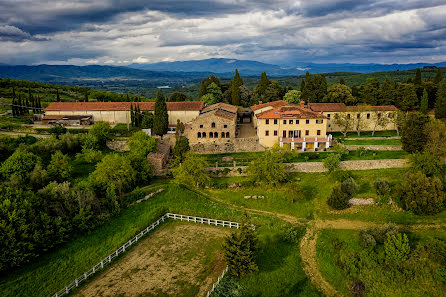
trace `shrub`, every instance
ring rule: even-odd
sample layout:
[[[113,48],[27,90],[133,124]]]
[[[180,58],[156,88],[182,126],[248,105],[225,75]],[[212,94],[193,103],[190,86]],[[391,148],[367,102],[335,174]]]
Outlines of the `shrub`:
[[[89,134],[95,137],[96,137],[97,141],[98,141],[99,145],[103,146],[107,143],[105,142],[110,139],[111,130],[110,125],[106,122],[96,122],[92,127],[89,132]]]
[[[401,202],[404,209],[413,211],[416,215],[431,215],[436,214],[441,210],[445,198],[445,194],[442,190],[443,186],[442,182],[436,177],[426,177],[422,172],[416,172],[418,173],[409,174],[401,190]]]
[[[358,147],[356,150],[357,155],[360,157],[364,156],[367,152],[367,150],[363,147]]]
[[[389,195],[391,189],[390,185],[387,180],[382,180],[378,178],[374,182],[374,187],[377,194],[379,196],[383,197]]]
[[[351,177],[350,177],[341,184],[341,188],[342,192],[346,193],[350,198],[357,194],[359,191],[359,187],[356,183],[354,179]]]
[[[283,240],[287,242],[292,243],[298,244],[299,243],[301,238],[305,232],[305,228],[299,227],[289,227],[285,232],[283,236]]]
[[[49,176],[51,180],[55,180],[61,182],[68,179],[71,176],[72,168],[69,161],[70,161],[68,156],[63,154],[59,151],[56,152],[56,153],[52,155],[50,164],[48,165],[47,170]]]
[[[0,168],[0,172],[5,178],[9,178],[13,174],[23,179],[27,177],[34,167],[39,160],[37,156],[32,153],[21,150],[18,150],[12,154],[7,160],[3,162]]]
[[[291,182],[293,183],[288,183],[286,187],[287,194],[286,196],[288,200],[292,203],[293,203],[298,200],[302,200],[304,197],[304,193],[301,185],[297,182]]]
[[[388,234],[387,239],[384,243],[384,248],[387,260],[400,262],[406,260],[410,252],[409,240],[406,234],[397,233],[392,235]]]
[[[335,170],[339,168],[340,162],[340,155],[338,154],[330,154],[328,157],[323,160],[324,167],[331,173]]]
[[[361,232],[359,233],[361,245],[362,246],[365,248],[372,248],[376,246],[376,241],[372,234],[369,233],[365,231],[361,230]]]
[[[337,169],[335,169],[331,174],[334,178],[337,181],[342,183],[343,182],[351,177],[352,177],[352,175],[351,171],[343,170],[339,168]]]
[[[398,231],[395,225],[393,224],[385,224],[385,225],[377,227],[373,227],[365,230],[361,230],[359,235],[360,235],[361,242],[367,242],[373,244],[373,242],[370,237],[372,237],[375,242],[375,244],[377,243],[382,244],[387,239],[387,235],[393,235],[398,233]]]
[[[152,152],[156,151],[156,140],[148,135],[144,132],[140,131],[135,133],[129,138],[128,144],[130,149],[131,154],[136,154],[145,158],[150,152]]]
[[[351,291],[353,296],[358,297],[363,296],[365,292],[366,286],[365,288],[365,284],[362,281],[356,280],[352,282],[351,287]]]
[[[330,196],[327,201],[328,205],[335,209],[341,210],[349,207],[349,198],[348,194],[343,192],[340,184],[336,184],[333,188],[332,192]]]
[[[417,153],[411,155],[409,160],[412,171],[415,172],[421,171],[424,174],[429,177],[436,176],[441,176],[442,170],[442,165],[440,161],[432,154],[427,152]]]
[[[57,139],[60,136],[58,135],[64,134],[68,131],[67,130],[65,127],[58,125],[56,126],[55,126],[49,129],[49,133],[55,135]]]
[[[306,156],[308,156],[308,159],[311,160],[318,159],[318,154],[315,152],[308,152]]]

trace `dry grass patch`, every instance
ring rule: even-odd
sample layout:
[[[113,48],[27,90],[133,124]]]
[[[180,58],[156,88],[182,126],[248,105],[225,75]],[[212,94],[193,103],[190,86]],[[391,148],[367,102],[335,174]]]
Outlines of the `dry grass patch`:
[[[222,248],[223,239],[231,230],[219,227],[177,222],[168,222],[147,237],[115,263],[98,275],[73,295],[78,296],[201,296],[205,296],[207,292],[212,286],[225,266]]]

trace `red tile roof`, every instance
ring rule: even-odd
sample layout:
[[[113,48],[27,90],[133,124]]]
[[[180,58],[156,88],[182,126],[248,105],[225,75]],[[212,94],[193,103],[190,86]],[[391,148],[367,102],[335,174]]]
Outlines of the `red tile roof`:
[[[215,109],[220,109],[228,111],[228,112],[237,113],[238,108],[235,106],[229,104],[223,103],[216,103],[218,104],[213,104],[205,107],[202,111],[202,113],[203,113],[214,110]]]
[[[266,107],[270,107],[275,108],[288,104],[289,103],[283,100],[279,100],[277,101],[270,102],[259,104],[257,104],[250,107],[252,111],[257,111],[255,110],[261,109]]]
[[[304,119],[323,118],[327,118],[324,115],[296,105],[286,105],[281,107],[263,112],[257,115],[257,118],[262,119]]]
[[[309,103],[308,106],[311,110],[318,112],[332,112],[341,111],[345,110],[347,106],[343,103]]]
[[[364,106],[358,105],[360,106],[348,106],[346,107],[346,111],[398,111],[398,110],[394,105],[390,105],[372,106]]]
[[[130,109],[131,102],[54,102],[49,105],[44,111],[125,111]],[[187,101],[185,102],[166,102],[167,107],[168,111],[202,111],[205,102],[199,101]],[[137,104],[142,111],[153,111],[155,107],[155,102],[133,102],[133,105]]]

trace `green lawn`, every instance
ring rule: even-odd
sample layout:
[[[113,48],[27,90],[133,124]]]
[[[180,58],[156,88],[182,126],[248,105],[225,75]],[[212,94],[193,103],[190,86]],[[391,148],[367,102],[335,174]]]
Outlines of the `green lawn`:
[[[396,264],[387,264],[384,258],[383,244],[379,244],[371,251],[360,246],[359,231],[343,230],[322,230],[317,240],[317,257],[319,268],[324,278],[338,290],[346,296],[352,296],[349,288],[353,280],[359,280],[365,283],[366,289],[365,296],[444,296],[446,285],[439,280],[436,272],[441,263],[433,259],[432,251],[421,246],[436,237],[444,240],[446,236],[446,230],[427,231],[420,231],[409,234],[411,246],[411,253],[406,261]]]
[[[361,132],[359,136],[358,135],[356,132],[348,132],[346,136],[346,137],[392,137],[399,136],[395,130],[390,130],[392,131],[376,131],[373,136],[372,136],[372,132],[370,131]],[[340,132],[328,132],[334,137],[344,137],[342,133]]]
[[[360,140],[344,140],[343,143],[345,145],[402,145],[401,141],[398,139],[362,139]]]
[[[0,296],[49,296],[80,275],[128,240],[145,227],[152,223],[162,214],[168,211],[185,214],[232,220],[239,220],[241,213],[220,205],[202,196],[177,185],[166,184],[146,189],[149,193],[162,186],[166,190],[144,202],[132,206],[126,209],[119,215],[89,234],[81,235],[67,243],[58,249],[39,258],[36,262],[16,271],[3,275],[0,280]],[[272,296],[281,296],[282,291],[291,289],[288,285],[292,284],[296,291],[311,292],[316,291],[307,280],[298,261],[298,248],[293,253],[289,252],[289,258],[285,261],[285,254],[277,254],[278,259],[268,259],[277,265],[273,268],[261,262],[261,270],[256,274],[259,280],[264,281],[268,280],[272,283],[262,283],[262,287],[267,285]],[[253,221],[256,225],[263,242],[267,242],[267,238],[279,238],[282,231],[290,225],[279,220],[263,216],[254,216]],[[290,277],[285,281],[277,283],[276,276],[283,278]],[[265,254],[271,246],[269,245],[262,249]],[[263,258],[271,258],[269,254]],[[291,248],[286,246],[285,251]],[[256,282],[255,277],[252,282]]]

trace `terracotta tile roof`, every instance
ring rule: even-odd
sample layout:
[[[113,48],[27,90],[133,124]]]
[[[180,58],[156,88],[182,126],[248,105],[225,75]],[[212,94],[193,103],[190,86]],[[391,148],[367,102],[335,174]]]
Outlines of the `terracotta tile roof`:
[[[316,112],[332,112],[341,111],[345,110],[347,106],[343,103],[309,103],[308,106],[310,109]]]
[[[215,109],[220,109],[228,111],[228,112],[237,113],[238,108],[235,106],[229,104],[223,103],[218,103],[216,104],[210,105],[205,107],[202,111],[203,113],[208,112]]]
[[[283,100],[279,100],[277,101],[270,102],[259,104],[257,104],[250,107],[252,111],[257,111],[255,110],[261,109],[266,107],[270,107],[275,108],[288,104],[289,103]]]
[[[225,110],[221,109],[215,109],[204,113],[202,113],[196,118],[202,118],[210,116],[218,116],[226,119],[233,120],[237,118],[237,114],[235,113],[229,112]]]
[[[286,105],[281,107],[266,111],[257,115],[257,118],[262,119],[304,119],[323,118],[327,118],[323,114],[315,112],[305,108],[303,108],[297,105],[293,105],[289,104],[291,105]]]
[[[131,102],[54,102],[49,105],[44,111],[123,111],[130,110]],[[185,102],[166,102],[167,108],[170,111],[202,111],[205,102],[199,101],[187,101]],[[142,111],[153,111],[155,107],[155,102],[138,102],[132,104],[138,104]]]
[[[360,106],[348,106],[346,107],[346,111],[398,111],[398,110],[394,105],[390,105],[372,106],[364,106],[358,105]]]
[[[326,112],[355,111],[360,111],[358,110],[365,111],[395,111],[399,110],[394,106],[392,105],[372,106],[363,105],[351,106],[347,106],[343,103],[310,103],[309,106],[310,109],[317,112]]]

